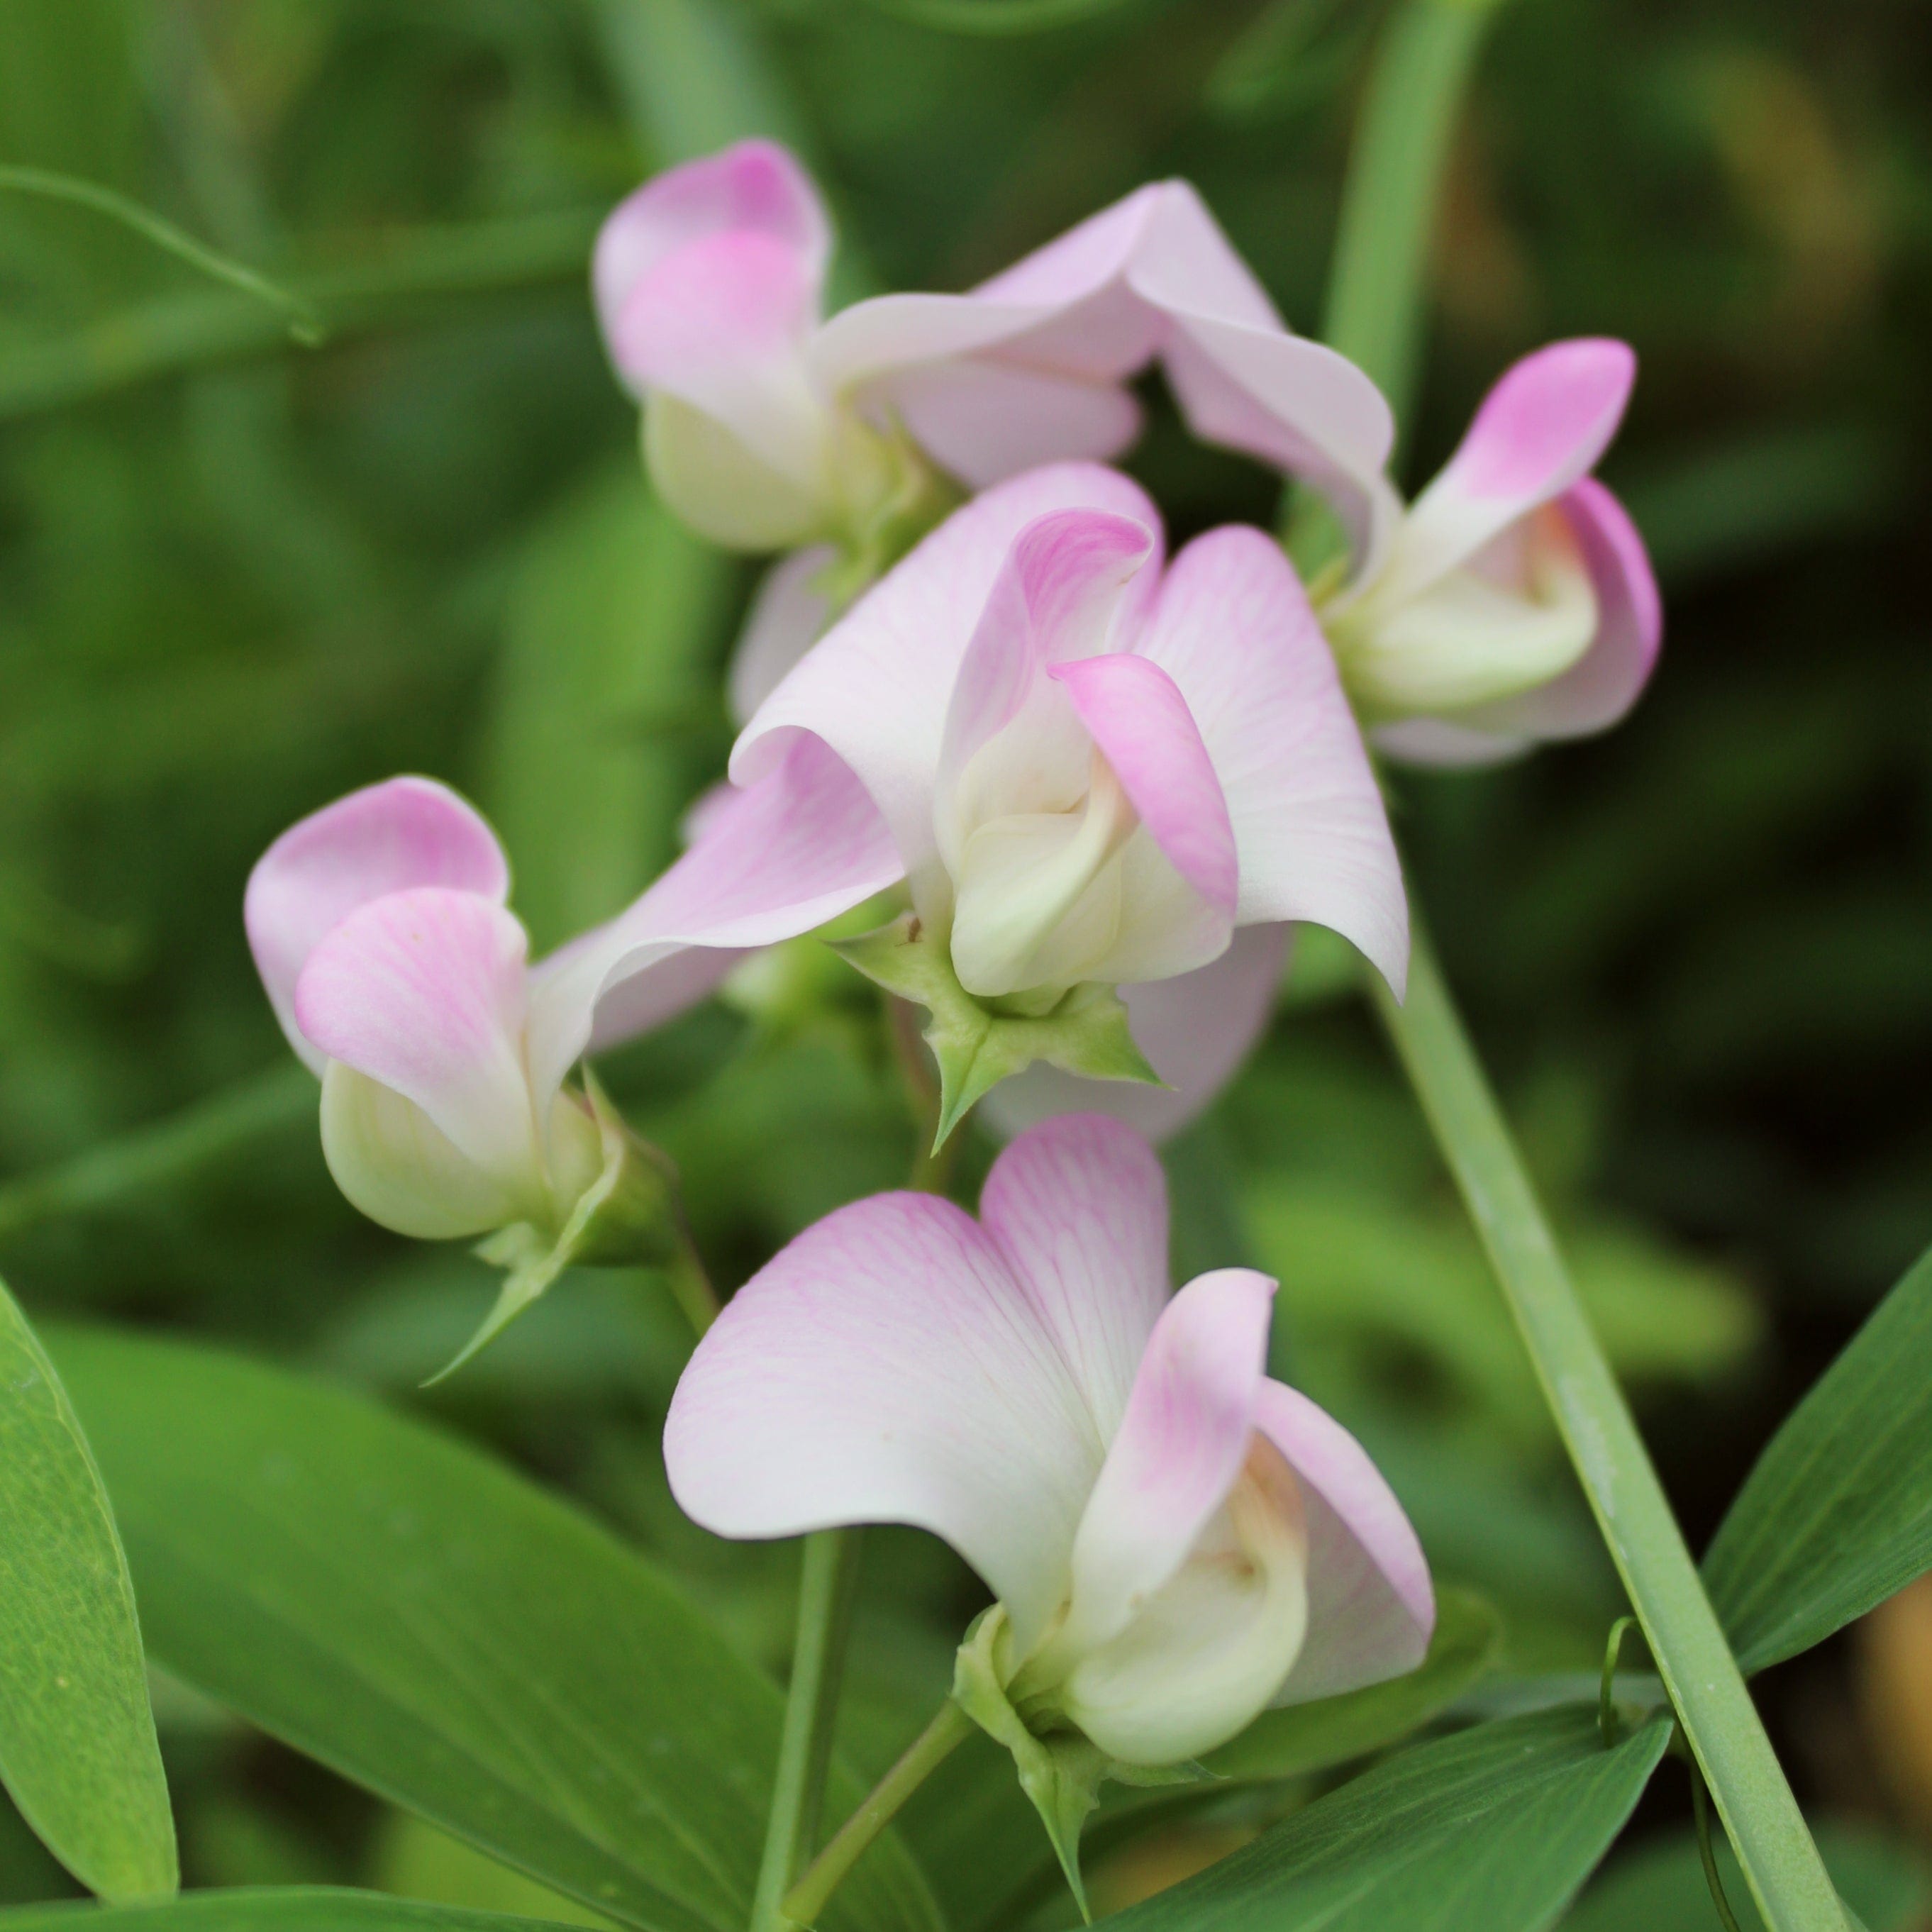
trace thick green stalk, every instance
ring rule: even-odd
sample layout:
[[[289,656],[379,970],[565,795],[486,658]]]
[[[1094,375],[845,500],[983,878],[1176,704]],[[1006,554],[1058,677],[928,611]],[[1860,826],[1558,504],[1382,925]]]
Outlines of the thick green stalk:
[[[779,1932],[790,1923],[783,1901],[817,1843],[863,1533],[855,1528],[816,1532],[804,1538],[796,1636],[772,1801],[751,1919],[752,1932]]]
[[[950,1696],[926,1728],[895,1763],[784,1898],[782,1924],[810,1928],[851,1868],[928,1777],[973,1732],[974,1721]]]
[[[1591,1508],[1644,1631],[1660,1675],[1770,1932],[1841,1932],[1839,1904],[1616,1382],[1581,1306],[1505,1123],[1425,940],[1418,936],[1402,1006],[1371,975],[1376,1006],[1424,1107],[1502,1286]]]
[[[1570,1456],[1770,1932],[1839,1932],[1844,1923],[1836,1898],[1606,1360],[1582,1310],[1519,1155],[1425,940],[1419,936],[1402,1006],[1375,980],[1373,996],[1490,1255]],[[1378,382],[1401,423],[1410,415],[1424,314],[1424,273],[1442,170],[1492,0],[1402,0],[1382,40],[1354,138],[1324,332]]]

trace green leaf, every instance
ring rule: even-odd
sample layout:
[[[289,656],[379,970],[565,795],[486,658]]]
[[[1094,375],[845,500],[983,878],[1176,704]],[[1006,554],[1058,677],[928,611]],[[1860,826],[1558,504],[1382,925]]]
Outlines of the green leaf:
[[[1772,1440],[1735,1501],[1704,1560],[1704,1576],[1713,1604],[1745,1670],[1760,1670],[1810,1647],[1890,1595],[1932,1564],[1932,1252],[1928,1252],[1898,1284]]]
[[[1205,1757],[1205,1767],[1220,1778],[1248,1780],[1306,1774],[1361,1757],[1398,1741],[1442,1712],[1491,1668],[1501,1645],[1501,1620],[1484,1599],[1469,1592],[1444,1588],[1438,1593],[1436,1627],[1424,1664],[1406,1676],[1345,1694],[1264,1713],[1232,1742]]]
[[[676,817],[700,775],[686,747],[694,724],[714,722],[711,652],[733,567],[725,556],[689,534],[651,495],[632,459],[572,500],[544,526],[523,557],[508,610],[485,799],[515,866],[517,908],[539,947],[552,946],[620,910],[674,853]]]
[[[1120,1932],[1538,1932],[1552,1924],[1622,1828],[1667,1744],[1671,1723],[1660,1716],[1610,1750],[1602,1746],[1593,1710],[1573,1708],[1483,1726],[1419,1748],[1376,1768],[1193,1880],[1106,1922]]]
[[[1034,1017],[1010,1016],[989,1010],[959,986],[946,948],[924,929],[916,914],[908,913],[874,932],[834,944],[834,949],[860,972],[888,991],[927,1009],[932,1018],[923,1036],[933,1052],[940,1073],[941,1102],[934,1148],[941,1146],[973,1105],[1002,1081],[1040,1060],[1087,1078],[1162,1084],[1132,1039],[1124,1005],[1111,988],[1095,986],[1075,988],[1050,1014]]]
[[[88,1888],[112,1900],[172,1893],[178,1882],[173,1823],[149,1702],[134,1594],[106,1493],[70,1400],[39,1341],[4,1286],[0,1286],[0,1779],[39,1838]]]
[[[320,1887],[271,1890],[238,1889],[194,1892],[163,1904],[108,1910],[76,1905],[38,1906],[0,1912],[0,1932],[540,1932],[553,1922],[421,1904],[371,1893]]]
[[[122,1521],[155,1654],[178,1675],[302,1751],[544,1883],[650,1932],[737,1932],[749,1904],[777,1748],[782,1700],[676,1587],[600,1528],[488,1459],[412,1420],[287,1375],[181,1346],[75,1333],[58,1349]],[[927,1932],[937,1922],[917,1870],[896,1845],[857,1872],[833,1918],[854,1930]],[[855,1804],[860,1791],[848,1778],[835,1804]]]

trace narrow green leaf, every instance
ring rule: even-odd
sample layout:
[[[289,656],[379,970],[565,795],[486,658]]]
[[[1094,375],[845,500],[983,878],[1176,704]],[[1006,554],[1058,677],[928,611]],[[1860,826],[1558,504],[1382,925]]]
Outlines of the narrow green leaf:
[[[1334,1792],[1198,1877],[1106,1922],[1120,1932],[1538,1932],[1552,1924],[1606,1850],[1636,1803],[1668,1742],[1670,1720],[1660,1716],[1610,1750],[1601,1744],[1594,1710],[1572,1708],[1480,1726],[1400,1755]]]
[[[179,1676],[341,1773],[556,1889],[650,1932],[737,1932],[748,1906],[776,1754],[782,1700],[673,1584],[596,1526],[487,1458],[414,1421],[291,1376],[191,1348],[100,1334],[68,1334],[58,1350],[122,1518],[155,1654]],[[928,1932],[936,1922],[922,1882],[901,1849],[862,1866],[830,1920],[860,1932]],[[836,1804],[855,1804],[860,1790],[848,1778]]]
[[[539,949],[555,944],[619,911],[674,853],[676,816],[702,774],[688,748],[696,727],[714,724],[723,742],[710,667],[723,602],[734,566],[724,554],[692,536],[654,500],[632,458],[566,504],[533,541],[520,568],[508,613],[485,800],[517,872],[517,907]]]
[[[1758,1670],[1811,1647],[1932,1567],[1932,1251],[1903,1278],[1771,1442],[1726,1516],[1703,1562],[1710,1597],[1745,1670]]]
[[[132,1899],[172,1892],[178,1882],[172,1819],[148,1696],[141,1635],[129,1574],[106,1495],[71,1403],[39,1341],[4,1286],[0,1286],[0,1779],[40,1839],[82,1882],[105,1898]]]
[[[35,1906],[0,1912],[0,1932],[556,1932],[551,1922],[417,1903],[374,1893],[318,1888],[274,1890],[238,1889],[194,1892],[163,1904],[106,1910],[81,1905]]]
[[[1406,1676],[1348,1694],[1265,1713],[1235,1739],[1204,1760],[1207,1768],[1221,1778],[1247,1780],[1300,1775],[1342,1764],[1384,1748],[1412,1732],[1456,1700],[1492,1666],[1499,1648],[1502,1624],[1487,1601],[1470,1592],[1445,1588],[1438,1593],[1438,1621],[1427,1656],[1419,1667]]]

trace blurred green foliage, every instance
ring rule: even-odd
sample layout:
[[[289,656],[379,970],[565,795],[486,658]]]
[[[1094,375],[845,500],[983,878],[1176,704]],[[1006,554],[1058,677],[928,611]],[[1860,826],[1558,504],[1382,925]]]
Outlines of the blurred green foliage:
[[[1153,175],[1194,178],[1295,324],[1317,324],[1347,137],[1381,8],[1364,0],[0,0],[0,163],[64,170],[122,193],[313,301],[333,329],[321,350],[292,347],[281,318],[86,210],[0,195],[0,1258],[30,1309],[189,1328],[406,1395],[476,1318],[490,1290],[480,1265],[386,1238],[336,1196],[242,941],[242,883],[274,834],[334,794],[401,769],[445,776],[497,815],[540,943],[615,908],[652,875],[730,742],[718,675],[752,573],[688,540],[652,505],[635,466],[634,416],[598,352],[583,273],[600,214],[650,168],[757,128],[800,142],[842,220],[838,291],[966,283]],[[1638,713],[1612,737],[1489,775],[1402,778],[1394,800],[1417,892],[1569,1238],[1606,1342],[1631,1381],[1694,1540],[1712,1528],[1761,1442],[1929,1233],[1932,1164],[1932,663],[1922,617],[1932,218],[1927,74],[1906,1],[1513,0],[1492,29],[1450,164],[1412,474],[1426,476],[1506,361],[1552,334],[1622,333],[1643,358],[1636,405],[1607,469],[1651,539],[1670,604],[1664,668]],[[1252,1257],[1282,1276],[1280,1364],[1355,1426],[1391,1472],[1444,1576],[1480,1585],[1503,1606],[1516,1669],[1593,1663],[1617,1595],[1428,1142],[1331,949],[1306,943],[1268,1046],[1216,1112],[1169,1152],[1186,1267]],[[685,1167],[699,1235],[730,1282],[818,1214],[904,1174],[912,1132],[868,989],[808,948],[608,1064],[613,1090]],[[655,1431],[682,1345],[643,1282],[572,1281],[435,1402],[688,1569],[740,1642],[782,1661],[792,1558],[722,1547],[680,1520],[664,1490]],[[184,1700],[162,1704],[191,1882],[381,1877],[432,1889],[439,1863],[330,1781]],[[872,1763],[944,1676],[971,1585],[930,1544],[878,1540],[848,1742]],[[1185,439],[1161,400],[1134,463],[1180,532],[1274,512],[1275,479]],[[1807,1802],[1870,1798],[1810,1738],[1815,1703],[1772,1698]],[[62,1884],[0,1805],[0,1897],[49,1897]]]

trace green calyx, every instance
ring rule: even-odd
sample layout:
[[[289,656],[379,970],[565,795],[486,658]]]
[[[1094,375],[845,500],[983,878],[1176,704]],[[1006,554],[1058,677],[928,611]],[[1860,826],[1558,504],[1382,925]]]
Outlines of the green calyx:
[[[896,422],[886,432],[861,431],[878,468],[878,488],[866,495],[865,508],[854,513],[838,544],[838,554],[815,582],[835,615],[842,613],[965,500],[960,487],[928,463]]]
[[[968,1109],[1000,1082],[1041,1060],[1082,1077],[1162,1084],[1132,1037],[1125,1006],[1113,989],[1096,984],[1075,988],[1045,1015],[1024,1016],[995,1011],[966,992],[954,973],[948,950],[912,912],[870,932],[835,944],[835,950],[858,970],[888,991],[927,1009],[932,1018],[922,1036],[934,1053],[940,1076],[940,1103],[934,1148],[942,1146]]]
[[[479,1258],[506,1271],[496,1300],[480,1326],[458,1354],[423,1386],[434,1386],[467,1364],[547,1292],[564,1270],[573,1265],[663,1264],[674,1260],[679,1250],[676,1175],[667,1157],[634,1135],[586,1068],[584,1102],[595,1125],[602,1158],[596,1177],[580,1196],[560,1228],[546,1228],[530,1221],[512,1223],[487,1238],[474,1250]]]
[[[1084,1822],[1098,1804],[1100,1786],[1108,1779],[1139,1786],[1200,1783],[1213,1775],[1196,1763],[1158,1768],[1125,1764],[1108,1756],[1075,1728],[1054,1723],[1050,1698],[1026,1697],[1017,1706],[1011,1696],[1010,1629],[1004,1605],[995,1604],[975,1619],[956,1654],[952,1699],[974,1722],[1012,1754],[1022,1788],[1039,1813],[1084,1919],[1092,1922],[1080,1865],[1079,1842]]]

